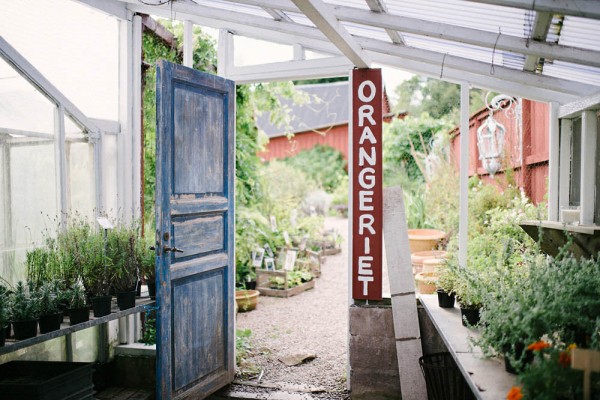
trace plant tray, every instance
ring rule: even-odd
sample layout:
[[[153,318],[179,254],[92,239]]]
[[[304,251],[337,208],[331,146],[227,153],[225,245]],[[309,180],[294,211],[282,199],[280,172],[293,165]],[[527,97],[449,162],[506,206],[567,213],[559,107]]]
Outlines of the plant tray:
[[[92,377],[93,369],[93,363],[24,361],[14,361],[0,365],[0,400],[24,399],[33,400],[60,400],[93,399],[94,394]]]
[[[314,288],[315,284],[315,279],[309,281],[297,286],[287,289],[274,289],[267,287],[257,287],[261,295],[268,296],[277,297],[281,297],[285,298],[293,296],[303,292],[304,291]]]
[[[293,287],[289,287],[288,280],[288,271],[284,270],[274,270],[276,271],[261,269],[256,269],[257,279],[257,288],[261,295],[277,297],[289,297],[297,294],[314,287],[315,283],[314,277],[312,280]],[[283,289],[274,289],[270,287],[270,279],[276,277],[282,278],[284,281]]]

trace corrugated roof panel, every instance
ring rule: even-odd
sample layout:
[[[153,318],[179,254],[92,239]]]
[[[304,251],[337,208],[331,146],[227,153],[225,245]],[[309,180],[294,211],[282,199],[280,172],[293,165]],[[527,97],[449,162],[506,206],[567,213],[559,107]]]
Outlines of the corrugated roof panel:
[[[332,5],[336,5],[347,6],[362,9],[369,10],[369,8],[365,0],[326,0],[325,2]]]
[[[491,63],[493,55],[495,65],[509,66],[516,65],[522,69],[522,64],[517,64],[515,55],[498,50],[494,53],[492,49],[471,45],[458,43],[450,41],[410,34],[404,34],[403,36],[408,46],[429,50],[464,58],[482,62]],[[506,60],[505,54],[509,55]]]
[[[342,24],[352,35],[356,35],[370,38],[388,42],[392,43],[390,38],[386,31],[382,28],[375,27],[359,24],[347,22],[342,22]]]
[[[264,17],[272,19],[273,17],[263,9],[259,7],[243,4],[234,3],[230,1],[218,0],[194,0],[194,4],[195,3],[199,5],[231,11],[238,12],[238,13]]]
[[[503,34],[521,37],[526,37],[527,11],[506,7],[475,3],[462,0],[413,0],[409,1],[395,0],[385,0],[390,14],[415,18],[487,31],[496,32],[500,29]]]
[[[586,66],[558,61],[553,61],[555,62],[544,65],[543,75],[551,76],[568,80],[576,81],[593,85],[600,86],[600,68]]]
[[[291,12],[286,12],[286,16],[287,14],[292,20],[294,22],[304,25],[312,27],[316,27],[315,26],[310,19],[303,14],[299,13]]]
[[[600,20],[593,20],[584,18],[565,16],[562,28],[560,34],[559,44],[567,46],[571,46],[600,51]]]

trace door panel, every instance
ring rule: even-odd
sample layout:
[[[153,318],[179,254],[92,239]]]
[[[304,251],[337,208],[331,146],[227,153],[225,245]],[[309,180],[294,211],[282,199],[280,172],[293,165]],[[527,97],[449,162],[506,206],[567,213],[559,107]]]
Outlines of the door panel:
[[[202,399],[234,379],[234,364],[233,296],[234,286],[234,211],[233,207],[235,86],[233,82],[161,60],[157,69],[157,236],[157,305],[159,309],[157,321],[157,399],[184,398]]]

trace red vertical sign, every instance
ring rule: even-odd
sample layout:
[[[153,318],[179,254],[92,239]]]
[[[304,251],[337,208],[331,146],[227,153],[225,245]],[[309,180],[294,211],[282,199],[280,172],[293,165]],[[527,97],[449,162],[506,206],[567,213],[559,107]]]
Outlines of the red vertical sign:
[[[353,299],[382,300],[382,230],[383,226],[382,165],[382,78],[380,69],[354,69],[352,73],[352,102],[351,147],[352,161],[351,165],[352,187],[352,295]]]

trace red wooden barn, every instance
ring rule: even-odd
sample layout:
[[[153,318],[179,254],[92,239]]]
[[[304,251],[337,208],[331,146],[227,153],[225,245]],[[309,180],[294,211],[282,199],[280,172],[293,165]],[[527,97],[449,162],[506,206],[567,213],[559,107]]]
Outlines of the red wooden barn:
[[[264,113],[257,118],[257,126],[266,133],[269,138],[269,142],[264,151],[258,154],[263,160],[282,159],[311,148],[318,144],[331,146],[341,152],[346,161],[348,157],[349,88],[348,81],[307,85],[300,85],[295,88],[306,93],[310,96],[310,101],[301,105],[295,104],[291,101],[286,99],[281,100],[283,106],[288,107],[293,118],[291,122],[291,132],[294,136],[288,137],[283,128],[270,123],[268,113]],[[383,107],[384,121],[389,122],[394,115],[391,113],[388,98],[384,91],[384,98]],[[400,119],[406,114],[399,114]]]
[[[493,118],[505,127],[505,142],[503,147],[502,168],[493,177],[487,172],[479,158],[480,154],[477,143],[477,131],[487,118],[490,111],[485,107],[471,116],[469,123],[470,146],[469,151],[469,176],[478,175],[486,183],[498,184],[503,181],[503,175],[506,168],[511,168],[514,172],[517,185],[523,189],[528,197],[536,204],[544,200],[547,190],[549,150],[549,109],[547,104],[530,100],[522,99],[520,103],[520,111],[518,101],[506,112],[502,110],[493,112]],[[450,132],[452,139],[452,151],[458,169],[460,132],[458,126]]]

